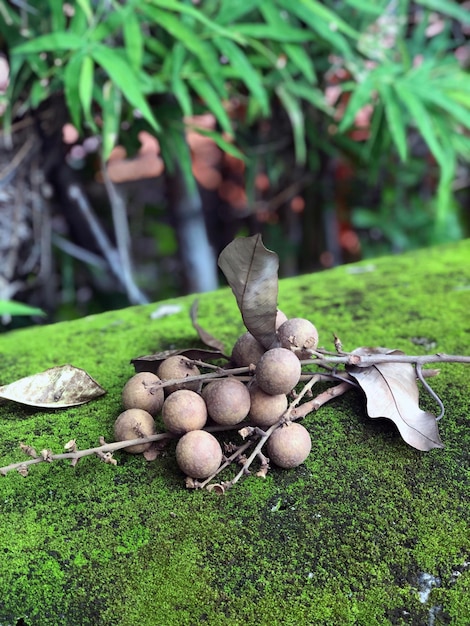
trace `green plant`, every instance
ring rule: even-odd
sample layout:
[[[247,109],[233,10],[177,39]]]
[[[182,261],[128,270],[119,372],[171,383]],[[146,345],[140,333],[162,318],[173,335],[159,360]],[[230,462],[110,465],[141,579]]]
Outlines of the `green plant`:
[[[51,0],[17,4],[0,0],[0,40],[10,59],[10,85],[3,99],[5,132],[14,132],[13,121],[38,108],[54,111],[58,100],[65,99],[69,117],[82,136],[101,136],[100,161],[103,165],[118,141],[132,153],[139,144],[137,136],[143,128],[158,137],[167,172],[181,172],[190,193],[197,194],[191,153],[184,135],[191,128],[214,141],[222,151],[244,162],[244,215],[254,215],[264,229],[266,241],[276,249],[287,272],[312,269],[311,241],[315,241],[315,259],[329,246],[321,240],[329,213],[339,213],[341,203],[332,196],[331,187],[341,184],[327,175],[335,162],[348,159],[354,179],[361,181],[361,188],[345,202],[350,213],[361,207],[371,212],[392,210],[387,199],[363,198],[373,188],[380,194],[384,170],[398,173],[390,182],[391,188],[401,188],[406,171],[425,159],[429,173],[428,200],[425,204],[397,196],[396,201],[415,215],[419,212],[430,216],[421,241],[426,244],[460,237],[463,233],[453,187],[458,163],[470,157],[470,91],[467,71],[460,64],[457,52],[465,47],[470,14],[454,0],[380,1],[254,0],[205,0],[197,5],[187,0],[107,0],[61,3]],[[306,211],[293,216],[288,207],[299,194],[306,197]],[[213,114],[217,128],[207,128],[197,114]],[[395,233],[385,238],[408,242],[404,228],[395,227]],[[215,247],[220,251],[235,233],[229,233],[224,242],[219,232]],[[257,184],[260,172],[269,178],[264,193]],[[295,237],[299,229],[304,235],[300,246]],[[290,261],[294,255],[308,261]]]

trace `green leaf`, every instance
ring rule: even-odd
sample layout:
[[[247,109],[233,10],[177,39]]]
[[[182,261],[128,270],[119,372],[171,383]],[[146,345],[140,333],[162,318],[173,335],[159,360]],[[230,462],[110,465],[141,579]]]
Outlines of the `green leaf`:
[[[154,5],[166,10],[179,12],[190,16],[207,27],[218,35],[226,38],[235,40],[242,44],[245,43],[245,39],[232,29],[228,29],[222,26],[218,23],[208,18],[200,8],[196,8],[192,6],[176,0],[148,0]]]
[[[214,42],[221,52],[229,61],[231,66],[235,68],[241,79],[252,93],[254,97],[258,99],[263,115],[269,115],[269,104],[268,95],[262,83],[262,76],[252,65],[242,50],[233,42],[229,40],[221,38],[216,38]]]
[[[360,34],[345,21],[338,16],[338,12],[333,11],[317,0],[299,0],[299,4],[303,5],[310,13],[318,19],[326,22],[329,29],[333,31],[340,31],[354,39],[359,39]]]
[[[93,11],[90,3],[89,0],[77,0],[77,4],[81,9],[87,20],[89,24],[91,24],[93,20]],[[52,0],[53,3],[56,0]]]
[[[352,92],[347,106],[338,128],[339,132],[342,133],[346,131],[353,123],[357,114],[365,105],[371,103],[372,95],[375,85],[373,72],[369,72],[365,77],[363,81],[356,84]]]
[[[66,103],[74,126],[79,130],[81,126],[81,104],[79,83],[83,57],[81,53],[75,53],[70,58],[64,70],[64,90]]]
[[[196,125],[188,124],[188,128],[194,129],[196,131],[200,134],[212,139],[222,151],[231,155],[232,156],[245,162],[247,159],[245,155],[237,148],[231,143],[226,141],[218,132],[209,130],[204,128],[201,128]]]
[[[13,300],[0,300],[0,315],[19,316],[27,316],[31,315],[38,316],[45,316],[46,314],[42,309],[35,307],[30,306]]]
[[[391,84],[383,82],[378,85],[379,91],[385,111],[391,137],[397,148],[400,158],[404,163],[407,159],[408,151],[406,131],[405,121],[402,109]]]
[[[467,8],[464,8],[456,2],[447,0],[417,0],[417,4],[418,4],[434,11],[436,11],[454,18],[464,23],[470,23],[470,13]]]
[[[171,89],[175,97],[176,97],[185,116],[191,116],[193,112],[192,101],[189,91],[185,82],[181,77],[182,70],[186,55],[186,50],[184,46],[181,42],[177,41],[173,47],[171,58]]]
[[[94,64],[93,59],[89,56],[83,57],[83,59],[80,71],[79,86],[79,96],[86,121],[91,121],[91,109],[94,81]]]
[[[56,32],[36,37],[36,38],[13,47],[11,54],[29,54],[45,52],[66,51],[80,50],[83,46],[83,38],[75,34],[68,32]]]
[[[101,41],[108,38],[121,28],[123,24],[126,20],[129,14],[126,10],[121,9],[119,10],[114,10],[108,13],[105,20],[97,24],[97,25],[89,34],[89,39],[92,41]]]
[[[470,111],[466,108],[454,100],[450,95],[439,90],[439,85],[436,85],[432,88],[421,88],[421,86],[414,85],[414,93],[425,102],[431,103],[449,113],[454,119],[468,129],[470,129]]]
[[[238,23],[236,26],[236,30],[243,35],[257,39],[267,39],[272,41],[287,42],[301,42],[310,41],[313,39],[312,34],[309,30],[292,27],[287,24],[283,24],[282,28],[268,24],[256,23]]]
[[[319,9],[320,16],[308,6],[298,0],[294,2],[291,0],[277,0],[278,4],[301,20],[308,26],[310,30],[318,36],[311,39],[318,39],[318,37],[332,45],[334,49],[342,54],[347,58],[351,58],[354,56],[349,43],[338,26],[338,23],[343,24],[335,14],[318,3],[314,3],[316,9]],[[357,39],[359,34],[355,32],[354,38]]]
[[[134,14],[129,14],[123,25],[123,33],[126,52],[133,69],[139,71],[142,65],[143,49],[143,37],[140,22]]]
[[[311,56],[307,52],[301,45],[286,43],[283,47],[288,59],[294,66],[300,70],[300,71],[309,82],[313,83],[317,83],[314,67]]]
[[[223,106],[219,96],[206,79],[190,78],[187,80],[193,89],[205,103],[211,112],[215,115],[223,130],[231,135],[233,134],[233,130],[231,122],[226,111]]]
[[[153,128],[158,131],[160,127],[142,93],[142,86],[137,75],[128,63],[116,50],[112,50],[102,45],[97,45],[92,51],[93,60],[105,70],[116,85],[122,92],[128,102],[140,111],[142,115]]]
[[[290,81],[285,84],[286,89],[292,94],[297,97],[307,101],[316,108],[325,112],[330,115],[334,115],[334,108],[327,103],[324,92],[320,89],[300,81]]]
[[[50,90],[48,85],[43,85],[41,81],[37,80],[32,84],[29,96],[29,102],[32,109],[36,109],[40,104],[50,96]]]
[[[103,162],[106,162],[112,150],[116,144],[119,133],[121,115],[122,93],[113,82],[107,81],[103,86],[102,96],[103,96],[102,112],[103,116],[102,141],[102,156]]]
[[[180,40],[188,50],[194,54],[198,59],[205,72],[206,76],[219,91],[220,96],[225,97],[226,95],[221,74],[219,68],[219,64],[217,56],[211,44],[202,40],[199,34],[190,29],[179,19],[168,12],[144,4],[141,8],[144,13],[176,39]]]
[[[264,0],[243,0],[242,2],[239,0],[225,0],[220,3],[220,10],[215,20],[220,24],[233,24],[243,17],[256,9],[266,1]]]
[[[89,27],[86,14],[79,6],[75,6],[75,11],[70,23],[68,30],[70,32],[83,37],[88,34],[88,29]]]
[[[445,167],[445,153],[434,131],[432,120],[428,111],[421,100],[403,84],[398,81],[395,85],[396,91],[400,99],[410,113],[411,117],[430,150],[441,167]]]
[[[305,124],[303,112],[299,101],[288,91],[284,85],[280,84],[275,90],[279,98],[289,117],[292,126],[295,150],[296,162],[300,165],[304,164],[306,160]]]
[[[63,3],[55,0],[49,0],[48,2],[51,13],[51,18],[52,32],[61,31],[65,29],[66,25],[65,14],[63,8]]]

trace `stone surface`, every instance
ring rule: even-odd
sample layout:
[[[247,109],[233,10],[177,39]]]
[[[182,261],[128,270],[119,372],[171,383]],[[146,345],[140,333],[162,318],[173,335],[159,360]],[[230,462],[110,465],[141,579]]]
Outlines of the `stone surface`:
[[[203,491],[186,491],[173,457],[174,445],[163,457],[151,462],[119,451],[117,466],[103,464],[95,456],[82,459],[74,469],[64,462],[33,466],[26,478],[13,471],[0,479],[0,624],[35,626],[111,625],[115,626],[272,625],[360,625],[367,626],[447,624],[466,626],[470,620],[469,447],[470,365],[445,364],[432,384],[448,408],[439,428],[446,448],[422,454],[401,441],[392,422],[367,419],[360,392],[351,391],[302,421],[312,434],[312,453],[303,465],[290,471],[271,470],[265,480],[250,475],[222,497]],[[280,282],[279,306],[288,316],[308,317],[319,330],[321,345],[332,350],[332,332],[340,336],[346,350],[366,345],[396,348],[411,354],[442,352],[470,355],[470,241],[340,268]],[[18,442],[59,452],[72,437],[81,449],[96,446],[101,435],[111,442],[114,420],[121,411],[121,389],[133,372],[129,359],[164,349],[199,345],[188,315],[193,296],[166,303],[181,305],[181,311],[160,319],[149,319],[157,304],[132,308],[42,328],[33,328],[0,335],[1,384],[68,362],[85,369],[108,391],[106,396],[80,407],[60,411],[38,410],[8,403],[0,405],[0,465],[24,460]],[[228,289],[199,296],[199,323],[226,343],[228,351],[244,329],[233,297]],[[437,411],[431,398],[422,395],[421,406]]]

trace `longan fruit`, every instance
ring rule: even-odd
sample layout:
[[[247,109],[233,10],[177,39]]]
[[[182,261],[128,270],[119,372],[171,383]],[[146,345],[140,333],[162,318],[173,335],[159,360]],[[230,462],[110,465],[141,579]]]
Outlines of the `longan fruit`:
[[[239,423],[247,416],[250,409],[250,395],[248,390],[242,382],[234,378],[227,378],[211,382],[203,389],[202,394],[207,406],[208,414],[216,423],[226,425],[235,425]]]
[[[299,381],[301,373],[301,365],[299,360],[294,353],[287,349],[283,348],[274,348],[265,352],[256,367],[255,378],[258,385],[264,392],[271,395],[286,394],[290,392]]]
[[[205,401],[201,396],[192,390],[185,389],[181,389],[175,391],[166,398],[163,405],[162,416],[163,421],[167,430],[175,434],[183,434],[190,431],[202,429],[207,420],[207,410]]]
[[[239,367],[249,367],[251,364],[256,365],[261,357],[264,353],[265,349],[255,338],[251,333],[247,331],[238,338],[233,347],[231,358],[234,363]]]
[[[147,411],[153,416],[157,415],[163,406],[164,398],[164,390],[158,385],[161,381],[157,375],[149,372],[142,372],[136,374],[129,379],[125,385],[122,392],[122,402],[125,409],[138,408]]]
[[[217,471],[221,464],[223,456],[221,446],[215,437],[211,434],[202,430],[194,430],[187,433],[180,438],[176,447],[176,456],[177,464],[185,475],[197,479],[203,479],[208,477]]]
[[[317,347],[319,338],[317,329],[309,320],[302,318],[290,318],[277,329],[278,337],[282,347],[292,350],[300,359],[309,358],[311,355],[311,351]]]
[[[182,355],[174,355],[165,359],[160,365],[157,371],[159,378],[163,381],[175,379],[183,379],[192,376],[196,376],[200,375],[200,370],[194,365],[190,359]],[[164,388],[166,396],[181,388],[197,391],[199,387],[199,381],[194,381],[186,383],[183,382],[179,383],[175,383]]]
[[[251,402],[250,411],[248,416],[251,422],[260,427],[269,427],[277,422],[286,410],[288,405],[287,396],[284,394],[271,395],[266,393],[255,384],[249,390]]]
[[[270,436],[267,443],[267,451],[269,459],[281,468],[290,469],[298,466],[304,462],[308,456],[311,450],[311,441],[310,436],[306,428],[301,425],[294,422],[290,422],[285,425],[278,427]]]
[[[126,410],[119,415],[114,424],[114,437],[116,441],[126,441],[136,439],[140,437],[146,437],[155,434],[155,422],[152,416],[147,411],[136,408]],[[125,448],[126,451],[134,454],[144,452],[151,446],[151,442],[146,443],[136,444]]]

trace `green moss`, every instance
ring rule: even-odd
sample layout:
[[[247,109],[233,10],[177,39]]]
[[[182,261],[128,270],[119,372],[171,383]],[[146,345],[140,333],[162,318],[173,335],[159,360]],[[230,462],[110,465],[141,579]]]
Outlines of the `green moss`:
[[[365,418],[363,398],[352,391],[303,420],[312,435],[312,453],[301,467],[287,472],[272,470],[265,480],[249,476],[223,497],[185,490],[173,458],[173,447],[153,463],[125,453],[116,454],[119,464],[113,467],[87,456],[74,469],[64,463],[34,465],[26,479],[12,471],[0,483],[0,624],[14,624],[22,617],[28,626],[108,624],[114,626],[273,625],[423,625],[429,623],[430,608],[439,605],[434,624],[467,625],[470,612],[470,533],[467,504],[469,498],[468,365],[447,364],[432,383],[448,409],[440,427],[445,449],[421,453],[403,444],[390,422]],[[347,350],[362,345],[380,345],[420,354],[428,352],[468,353],[470,334],[470,242],[339,268],[324,273],[281,281],[279,304],[288,316],[306,316],[317,325],[323,345],[331,349],[333,331],[340,336]],[[18,442],[57,451],[73,437],[81,448],[96,446],[100,435],[111,441],[113,421],[121,410],[120,390],[133,371],[129,359],[159,350],[198,345],[188,314],[193,297],[175,300],[182,312],[154,321],[149,316],[157,305],[136,307],[48,327],[23,330],[1,335],[2,384],[68,361],[87,370],[108,391],[107,395],[87,405],[62,411],[39,410],[9,404],[0,405],[0,464],[23,460]],[[230,347],[243,329],[234,297],[225,289],[200,296],[199,322]],[[442,580],[423,605],[419,600],[419,575],[426,571]],[[423,396],[422,406],[434,411],[433,399]]]

